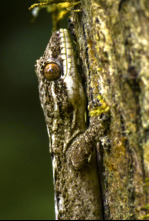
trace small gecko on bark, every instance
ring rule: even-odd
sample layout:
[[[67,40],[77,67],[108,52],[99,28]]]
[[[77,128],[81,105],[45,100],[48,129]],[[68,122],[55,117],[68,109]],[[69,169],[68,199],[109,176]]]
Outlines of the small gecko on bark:
[[[100,188],[98,177],[95,148],[96,144],[99,139],[99,136],[103,135],[105,130],[99,119],[95,118],[92,117],[88,129],[85,121],[86,105],[86,97],[76,65],[74,57],[74,53],[67,29],[60,29],[52,34],[52,36],[42,57],[36,62],[36,73],[38,77],[39,85],[39,91],[41,104],[45,117],[49,139],[50,152],[52,157],[55,198],[55,211],[57,220],[102,220],[102,208]]]

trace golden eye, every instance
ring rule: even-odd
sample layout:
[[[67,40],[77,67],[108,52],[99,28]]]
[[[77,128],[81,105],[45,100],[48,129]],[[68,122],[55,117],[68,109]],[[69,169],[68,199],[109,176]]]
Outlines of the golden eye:
[[[61,75],[61,70],[58,64],[54,63],[48,63],[50,64],[46,64],[43,71],[44,76],[47,80],[52,81],[59,79]]]

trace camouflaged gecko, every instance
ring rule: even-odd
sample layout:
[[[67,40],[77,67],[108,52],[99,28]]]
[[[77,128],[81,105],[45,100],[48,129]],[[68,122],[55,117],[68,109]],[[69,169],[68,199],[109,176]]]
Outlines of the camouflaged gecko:
[[[100,123],[97,125],[93,117],[91,120],[88,129],[85,121],[86,107],[86,98],[74,57],[74,53],[67,29],[60,29],[52,34],[52,36],[42,57],[36,62],[36,72],[39,83],[39,89],[41,105],[44,113],[49,137],[50,152],[52,157],[55,198],[55,204],[56,220],[98,220],[102,219],[102,211],[100,189],[95,152],[95,145],[99,138],[99,128],[100,130],[100,134],[104,133],[104,130]]]

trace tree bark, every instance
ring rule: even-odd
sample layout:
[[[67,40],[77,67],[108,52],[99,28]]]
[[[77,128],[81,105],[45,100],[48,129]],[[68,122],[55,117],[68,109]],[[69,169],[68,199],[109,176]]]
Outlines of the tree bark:
[[[85,85],[88,102],[89,113],[91,118],[99,112],[101,113],[100,105],[96,107],[96,111],[92,107],[92,103],[106,103],[110,110],[110,118],[109,127],[105,135],[97,145],[100,180],[102,187],[102,196],[104,208],[104,218],[107,220],[132,219],[147,219],[149,211],[147,206],[149,202],[149,193],[148,189],[149,183],[149,7],[148,0],[81,0],[81,8],[80,12],[72,11],[70,27],[75,36],[77,44],[77,53],[81,61],[82,67],[82,71],[85,76]]]

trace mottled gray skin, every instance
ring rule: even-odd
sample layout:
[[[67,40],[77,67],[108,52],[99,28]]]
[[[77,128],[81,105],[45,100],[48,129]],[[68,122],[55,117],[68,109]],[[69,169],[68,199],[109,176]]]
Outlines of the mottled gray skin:
[[[96,127],[94,122],[91,122],[92,126],[87,130],[86,129],[85,117],[86,107],[86,100],[82,85],[81,84],[80,77],[76,68],[74,58],[73,51],[68,34],[67,30],[60,29],[60,30],[54,33],[53,34],[43,56],[36,62],[36,72],[38,77],[40,98],[41,104],[45,117],[49,137],[50,151],[52,157],[55,197],[55,204],[56,220],[98,220],[102,219],[102,214],[100,190],[95,153],[94,149],[97,141],[99,126]],[[43,72],[43,68],[48,59],[48,62],[53,61],[60,65],[62,72],[61,77],[55,81],[49,81],[44,78]],[[104,131],[100,124],[102,134]],[[70,61],[66,64],[66,60]],[[62,43],[66,41],[67,44]]]

